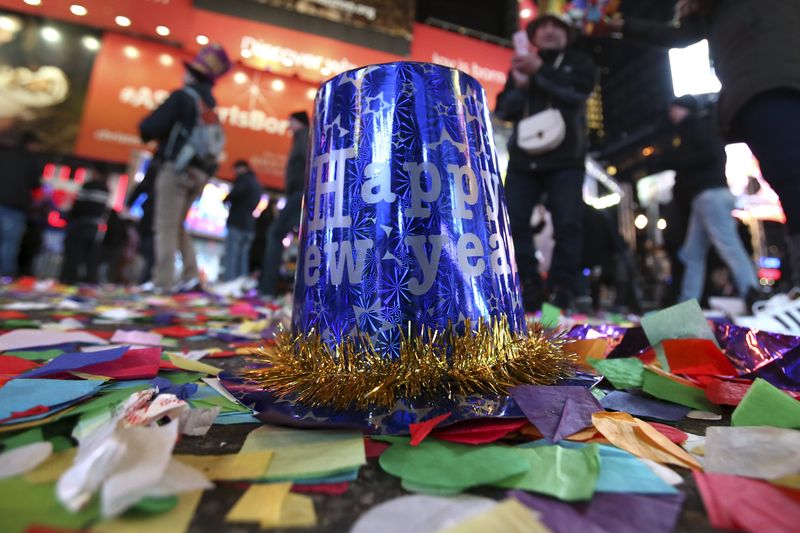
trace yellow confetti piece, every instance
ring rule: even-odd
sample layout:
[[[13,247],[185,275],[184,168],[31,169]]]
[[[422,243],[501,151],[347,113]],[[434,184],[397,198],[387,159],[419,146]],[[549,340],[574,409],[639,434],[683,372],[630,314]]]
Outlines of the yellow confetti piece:
[[[767,481],[773,484],[782,486],[793,489],[800,489],[800,474],[794,474]]]
[[[260,524],[262,528],[278,527],[283,528],[307,528],[317,526],[317,518],[312,498],[304,495],[289,493],[286,497],[281,508],[279,520],[276,522],[269,520],[262,520]]]
[[[442,530],[438,533],[485,533],[489,532],[506,533],[547,533],[551,531],[538,520],[536,513],[514,499],[508,499],[498,504],[487,511],[467,519],[450,528]]]
[[[234,333],[249,334],[259,333],[265,329],[268,325],[268,320],[260,320],[256,321],[243,321],[235,331],[234,329]]]
[[[319,477],[353,470],[366,463],[363,437],[360,431],[344,430],[293,429],[265,425],[251,431],[242,447],[242,452],[252,452],[262,450],[271,450],[276,453],[267,470],[266,479],[283,480]]]
[[[176,459],[203,472],[211,480],[240,480],[259,479],[263,478],[274,454],[272,450],[263,450],[254,452],[241,452],[236,454],[214,455],[175,455]]]
[[[216,376],[221,372],[221,369],[201,362],[188,359],[175,354],[169,353],[167,355],[170,361],[177,367],[181,369],[193,372],[198,372]]]
[[[87,380],[91,380],[108,381],[112,379],[111,377],[86,373],[78,371],[72,371],[68,373],[76,377]]]
[[[251,485],[225,517],[226,522],[244,522],[267,523],[276,522],[280,519],[281,509],[291,487],[292,483],[276,483],[272,484],[257,484]]]

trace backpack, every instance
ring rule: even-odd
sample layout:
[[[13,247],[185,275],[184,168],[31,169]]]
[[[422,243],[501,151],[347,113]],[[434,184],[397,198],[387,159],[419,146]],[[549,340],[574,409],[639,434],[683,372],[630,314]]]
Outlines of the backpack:
[[[182,89],[193,98],[197,107],[196,122],[189,134],[188,138],[175,159],[174,165],[177,171],[183,171],[193,160],[198,159],[202,169],[216,168],[217,163],[225,144],[225,135],[217,114],[209,107],[198,93],[189,86]]]

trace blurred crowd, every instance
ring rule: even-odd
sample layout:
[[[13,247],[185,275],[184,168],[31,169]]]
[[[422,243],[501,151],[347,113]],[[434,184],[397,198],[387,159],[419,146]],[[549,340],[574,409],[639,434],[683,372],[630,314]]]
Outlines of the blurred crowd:
[[[558,13],[542,13],[513,38],[514,50],[505,87],[497,98],[495,116],[512,124],[505,189],[512,234],[525,309],[534,312],[546,301],[565,309],[590,312],[603,302],[622,310],[640,312],[647,287],[671,279],[668,289],[660,292],[656,306],[703,297],[711,283],[719,294],[741,298],[748,306],[769,296],[759,282],[751,248],[732,215],[735,199],[725,179],[725,143],[746,142],[758,160],[765,179],[778,195],[786,215],[789,287],[800,286],[800,111],[800,4],[790,0],[679,0],[671,25],[626,18],[619,14],[591,26],[591,37],[614,37],[660,47],[677,47],[708,38],[711,60],[723,87],[713,108],[688,94],[675,99],[659,119],[669,124],[677,140],[672,150],[650,160],[653,170],[670,169],[677,173],[669,211],[670,224],[659,247],[648,241],[636,257],[608,212],[586,206],[582,197],[587,151],[586,103],[598,81],[598,70],[591,56],[573,46],[578,31]],[[67,216],[59,278],[65,283],[111,283],[135,285],[160,293],[196,289],[203,284],[192,237],[183,226],[188,210],[216,170],[225,137],[215,112],[214,83],[232,68],[224,48],[209,44],[185,65],[185,83],[139,124],[141,139],[153,147],[153,159],[143,179],[128,194],[126,206],[140,205],[141,217],[110,209],[107,168],[91,169]],[[219,281],[247,280],[265,297],[277,297],[290,285],[282,270],[286,239],[300,222],[310,119],[304,111],[287,114],[293,139],[285,170],[285,203],[279,211],[272,201],[257,219],[253,215],[264,190],[247,160],[234,162],[235,178],[225,202],[229,211]],[[4,188],[0,188],[0,273],[4,276],[33,275],[51,202],[42,185],[41,146],[35,134],[21,133],[18,144],[0,149]],[[545,232],[552,240],[552,256],[544,261],[539,241]],[[600,294],[610,288],[615,296],[610,302]],[[177,272],[176,252],[182,257]]]

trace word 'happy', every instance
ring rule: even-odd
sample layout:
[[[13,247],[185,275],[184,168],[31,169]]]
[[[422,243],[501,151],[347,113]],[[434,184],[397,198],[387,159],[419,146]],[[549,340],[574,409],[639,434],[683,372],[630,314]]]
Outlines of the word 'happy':
[[[480,179],[469,165],[447,164],[447,179],[453,182],[452,214],[456,222],[463,220],[474,220],[476,215],[485,212],[492,231],[488,239],[489,253],[488,264],[495,275],[506,275],[513,271],[503,237],[499,229],[500,206],[499,199],[501,184],[499,175],[481,169]],[[311,171],[310,216],[307,222],[308,233],[340,228],[351,228],[352,218],[345,210],[345,167],[356,155],[355,147],[335,149],[314,158]],[[475,233],[463,232],[454,244],[446,234],[408,235],[403,241],[420,267],[422,276],[409,278],[408,289],[414,296],[426,293],[433,285],[443,251],[456,257],[460,269],[464,275],[471,277],[481,276],[487,268],[486,253],[483,242]],[[323,248],[309,242],[304,252],[302,273],[306,286],[314,286],[320,281],[323,257],[327,257],[330,283],[337,287],[342,283],[345,273],[350,284],[361,283],[367,253],[374,245],[372,238],[324,242]],[[418,162],[408,161],[401,166],[409,177],[409,205],[402,211],[405,219],[423,219],[431,216],[431,204],[439,199],[443,189],[443,179],[438,167],[429,161]],[[382,202],[393,205],[399,196],[391,190],[391,169],[388,163],[374,162],[365,166],[360,195],[364,203],[372,205]],[[485,209],[473,209],[479,202],[479,179],[484,183]]]

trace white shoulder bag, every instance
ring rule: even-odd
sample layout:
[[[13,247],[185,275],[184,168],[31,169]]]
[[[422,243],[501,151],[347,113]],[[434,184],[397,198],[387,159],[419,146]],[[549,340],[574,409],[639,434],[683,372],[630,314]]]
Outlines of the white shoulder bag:
[[[560,146],[566,136],[566,125],[561,112],[550,104],[547,109],[523,118],[517,125],[517,146],[531,155],[538,155],[552,151]],[[561,52],[554,63],[554,67],[558,69],[565,55]],[[527,116],[528,101],[526,98],[525,107]]]

